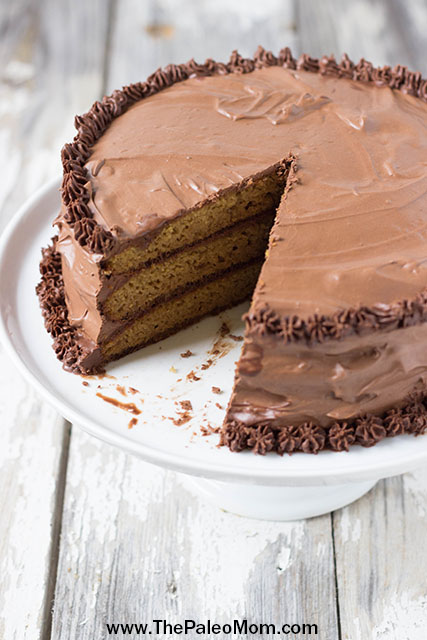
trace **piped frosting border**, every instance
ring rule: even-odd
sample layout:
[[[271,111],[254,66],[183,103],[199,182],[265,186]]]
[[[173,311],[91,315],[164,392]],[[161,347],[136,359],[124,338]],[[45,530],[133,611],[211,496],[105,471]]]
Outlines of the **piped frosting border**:
[[[366,414],[350,421],[337,421],[326,429],[312,422],[305,422],[301,424],[277,427],[264,423],[249,426],[234,420],[225,424],[221,433],[220,445],[228,446],[234,453],[250,448],[254,453],[264,455],[272,450],[281,455],[299,452],[316,454],[323,450],[348,451],[350,446],[358,444],[364,447],[371,447],[386,438],[404,434],[421,435],[427,431],[427,391],[424,385],[418,387],[406,398],[401,407],[389,409],[381,415]]]

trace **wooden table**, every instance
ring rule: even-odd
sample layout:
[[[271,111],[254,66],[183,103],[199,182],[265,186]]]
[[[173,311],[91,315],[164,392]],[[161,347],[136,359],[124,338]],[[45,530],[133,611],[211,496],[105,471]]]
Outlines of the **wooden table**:
[[[216,510],[188,494],[172,473],[146,464],[83,434],[50,409],[19,376],[4,353],[0,350],[0,496],[0,639],[5,640],[98,640],[109,637],[138,637],[107,634],[106,623],[146,622],[156,618],[178,623],[186,618],[224,622],[245,618],[252,622],[317,623],[320,638],[327,640],[425,640],[427,636],[427,472],[423,470],[379,483],[365,498],[338,512],[306,521],[282,524],[248,520]],[[378,64],[406,64],[427,74],[425,55],[427,6],[424,0],[341,0],[245,0],[156,0],[4,0],[0,6],[0,158],[0,222],[3,227],[20,204],[50,177],[60,173],[59,150],[73,135],[73,115],[85,111],[95,99],[124,84],[144,78],[160,65],[211,56],[225,60],[234,47],[247,56],[261,43],[274,51],[289,44],[297,54],[305,50],[314,55],[347,51],[352,58],[366,57]]]

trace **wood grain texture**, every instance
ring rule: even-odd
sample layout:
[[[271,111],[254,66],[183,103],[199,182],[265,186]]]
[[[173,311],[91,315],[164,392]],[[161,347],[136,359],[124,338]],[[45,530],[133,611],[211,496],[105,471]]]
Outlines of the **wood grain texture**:
[[[4,37],[0,50],[3,71],[0,89],[0,163],[4,169],[0,183],[0,222],[5,223],[28,195],[53,176],[61,173],[60,150],[65,141],[71,140],[75,133],[73,123],[75,114],[85,111],[102,92],[103,75],[108,19],[108,0],[98,0],[88,3],[83,0],[46,0],[40,4],[37,0],[20,0],[12,3],[2,3],[3,11],[9,12],[3,18]]]
[[[427,73],[425,61],[425,28],[427,17],[427,7],[423,0],[405,2],[401,0],[356,0],[352,1],[332,0],[317,2],[310,0],[300,0],[296,4],[296,26],[300,50],[310,52],[315,56],[334,53],[338,59],[345,51],[355,62],[363,57],[371,61],[377,66],[403,64]]]
[[[106,27],[105,2],[61,2],[29,0],[16,0],[0,4],[0,162],[2,169],[0,184],[0,230],[23,201],[48,179],[60,172],[59,150],[65,140],[73,136],[73,115],[84,108],[101,93]],[[0,638],[7,640],[44,640],[50,637],[51,611],[55,583],[59,532],[68,449],[69,429],[63,420],[33,393],[16,372],[4,353],[0,351],[0,471],[1,475],[0,558]]]
[[[205,0],[201,3],[190,0],[161,0],[142,2],[138,0],[122,0],[117,6],[112,37],[110,64],[107,86],[109,91],[129,82],[145,79],[155,69],[173,62],[178,63],[194,58],[203,62],[208,57],[227,61],[233,49],[238,49],[242,55],[251,56],[259,44],[276,51],[286,45],[293,46],[295,39],[294,2],[279,0],[247,0],[243,7],[240,1],[216,0]]]
[[[329,516],[298,523],[274,523],[251,520],[228,514],[199,500],[182,487],[177,474],[153,467],[74,430],[70,453],[54,618],[53,637],[58,640],[77,637],[81,640],[104,638],[107,623],[137,623],[160,619],[175,623],[188,618],[203,622],[208,619],[222,623],[245,617],[252,622],[311,622],[319,625],[319,638],[329,640],[338,636],[335,603],[335,584]],[[171,638],[177,636],[166,634],[159,637]]]
[[[63,485],[61,481],[66,463],[68,433],[61,418],[44,403],[39,400],[35,393],[25,384],[4,353],[0,350],[0,386],[1,390],[0,413],[0,508],[0,638],[7,640],[35,640],[42,638],[49,623],[49,615],[56,572],[55,549],[58,539],[58,529],[62,503]]]
[[[427,551],[425,543],[425,535],[427,523],[427,474],[424,470],[380,482],[367,496],[334,514],[334,529],[342,636],[343,640],[424,640],[426,636],[427,620]]]

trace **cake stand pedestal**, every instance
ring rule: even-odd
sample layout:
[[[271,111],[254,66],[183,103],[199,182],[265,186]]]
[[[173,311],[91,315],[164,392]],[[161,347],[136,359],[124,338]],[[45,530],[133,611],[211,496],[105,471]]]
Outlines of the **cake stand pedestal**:
[[[377,480],[342,484],[332,484],[316,486],[270,486],[217,481],[181,474],[183,485],[193,493],[212,504],[224,510],[240,516],[263,520],[288,521],[314,517],[325,514],[345,506],[360,498],[376,484]]]

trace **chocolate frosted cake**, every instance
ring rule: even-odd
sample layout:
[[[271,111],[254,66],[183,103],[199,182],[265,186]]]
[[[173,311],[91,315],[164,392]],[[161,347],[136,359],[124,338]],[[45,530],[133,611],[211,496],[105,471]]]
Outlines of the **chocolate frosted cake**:
[[[294,59],[286,47],[277,57],[259,47],[253,59],[245,59],[235,52],[227,64],[211,61],[159,68],[146,82],[130,85],[94,104],[88,113],[76,119],[77,136],[63,148],[62,210],[56,221],[58,234],[43,255],[38,292],[48,331],[53,335],[55,351],[67,369],[82,373],[98,372],[105,363],[169,335],[209,313],[215,313],[252,296],[242,352],[221,438],[234,451],[250,448],[259,453],[348,449],[351,444],[370,446],[389,435],[424,432],[427,425],[425,382],[427,375],[427,81],[402,66],[375,68],[363,59],[355,65],[345,55],[338,64],[333,57]]]

